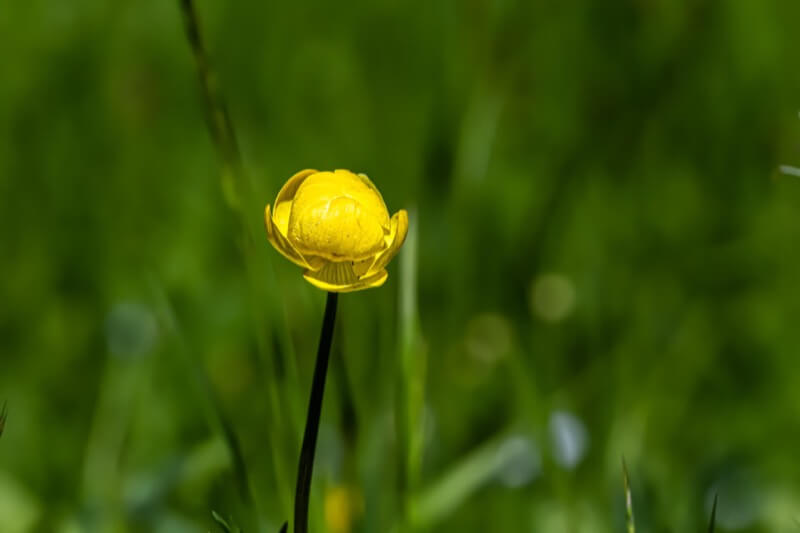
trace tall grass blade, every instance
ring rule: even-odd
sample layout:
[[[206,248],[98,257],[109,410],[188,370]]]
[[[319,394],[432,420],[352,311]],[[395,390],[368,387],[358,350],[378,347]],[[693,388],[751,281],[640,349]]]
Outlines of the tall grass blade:
[[[193,0],[180,0],[181,9],[183,13],[187,37],[195,61],[204,102],[207,121],[212,140],[222,164],[222,184],[226,199],[231,207],[237,209],[241,208],[240,202],[243,195],[244,181],[240,154],[232,122],[215,74],[212,68],[204,45],[198,17]]]
[[[630,488],[630,479],[626,463],[623,456],[622,461],[623,478],[626,504],[626,517],[627,533],[635,533],[635,526],[632,503],[632,496]]]
[[[1,409],[0,410],[0,436],[2,436],[6,424],[8,412],[7,405],[7,401],[4,401]]]
[[[423,427],[425,378],[427,365],[426,355],[421,342],[417,298],[417,271],[418,267],[417,254],[418,230],[417,214],[415,209],[411,209],[409,214],[410,224],[404,248],[400,256],[399,333],[399,350],[401,369],[400,375],[402,380],[399,387],[401,397],[397,404],[398,408],[397,418],[403,447],[402,480],[407,493],[412,493],[417,489],[422,462],[424,438]]]
[[[223,408],[220,398],[213,387],[210,379],[201,363],[190,354],[196,351],[189,347],[165,294],[156,287],[155,294],[157,302],[157,307],[166,331],[170,332],[177,343],[177,349],[182,355],[187,369],[198,386],[213,428],[214,427],[220,432],[230,455],[235,480],[242,500],[248,508],[252,508],[255,502],[252,493],[248,474],[240,442],[236,433],[232,422]],[[248,524],[254,525],[257,518],[253,518]]]
[[[276,289],[276,284],[265,272],[264,265],[259,262],[255,247],[256,226],[260,226],[260,217],[249,216],[260,211],[252,204],[256,198],[244,169],[233,122],[205,47],[198,14],[193,0],[178,0],[184,20],[187,39],[194,59],[203,98],[204,108],[210,135],[221,166],[221,179],[223,194],[229,207],[238,214],[241,232],[240,240],[252,302],[252,309],[256,326],[256,337],[259,356],[266,361],[274,374],[267,377],[263,388],[267,390],[272,418],[269,422],[273,430],[280,433],[283,429],[294,432],[294,428],[283,428],[283,418],[288,402],[281,396],[278,380],[274,375],[280,375],[278,368],[288,369],[290,379],[296,383],[297,379],[296,365],[287,333],[279,328],[264,328],[280,311],[276,306],[266,312],[262,307],[263,295]],[[289,508],[289,475],[285,466],[287,453],[277,445],[272,447],[273,464],[281,501],[285,508]],[[275,346],[279,348],[270,352],[270,348]],[[255,225],[251,223],[255,219],[259,220]]]
[[[509,444],[512,438],[506,437],[493,440],[474,451],[455,465],[435,482],[415,494],[409,503],[410,527],[424,530],[431,528],[466,502],[469,497],[508,466],[513,457],[509,452]]]
[[[718,498],[718,494],[715,495],[712,507],[710,520],[709,524],[708,533],[714,533],[715,529],[715,520]]]

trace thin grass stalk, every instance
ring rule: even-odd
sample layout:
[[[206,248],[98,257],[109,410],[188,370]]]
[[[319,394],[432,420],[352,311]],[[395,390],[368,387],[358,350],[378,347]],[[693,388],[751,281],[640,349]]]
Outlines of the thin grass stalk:
[[[216,426],[221,435],[230,454],[234,475],[241,498],[246,505],[251,506],[254,502],[240,441],[216,391],[213,386],[211,380],[200,361],[194,356],[195,350],[187,344],[186,338],[167,298],[163,291],[154,283],[154,294],[161,320],[172,335],[191,375],[202,394],[206,409],[212,420],[212,427]]]
[[[264,278],[264,268],[255,261],[254,231],[249,222],[248,213],[256,211],[245,203],[254,197],[251,185],[245,172],[234,126],[217,78],[208,56],[202,35],[198,14],[193,0],[179,0],[184,20],[187,38],[196,66],[209,132],[221,166],[221,183],[224,197],[229,207],[237,213],[241,231],[240,240],[250,293],[255,298],[264,293],[263,285],[270,280]],[[266,378],[271,419],[269,424],[273,432],[289,431],[293,429],[291,419],[286,420],[283,414],[286,403],[280,392],[280,384],[275,376],[280,374],[279,368],[289,368],[291,381],[297,382],[297,371],[286,332],[276,327],[274,331],[259,326],[268,322],[260,301],[252,301],[252,309],[256,325],[256,338],[259,356],[271,364],[271,374]],[[290,505],[290,475],[285,466],[285,454],[275,446],[272,455],[276,483],[282,504],[287,511]],[[278,342],[278,350],[272,350],[274,337]],[[281,313],[278,309],[272,313]]]
[[[6,399],[0,409],[0,436],[2,436],[6,423],[8,414],[7,403]]]
[[[240,201],[246,188],[242,162],[237,140],[230,115],[220,90],[219,85],[206,52],[195,7],[193,0],[180,0],[181,9],[183,13],[187,38],[194,57],[205,106],[208,125],[214,146],[223,165],[223,187],[226,193],[226,199],[233,208],[241,209]]]
[[[716,513],[718,498],[718,494],[715,494],[711,512],[711,515],[709,523],[708,533],[714,533],[715,529],[715,521]]]
[[[625,495],[626,509],[626,517],[627,533],[635,533],[635,524],[634,519],[629,474],[625,460],[623,457],[622,462],[623,478]]]
[[[427,367],[426,354],[420,340],[420,332],[417,299],[417,236],[416,209],[410,209],[410,216],[412,220],[400,260],[399,328],[400,333],[399,360],[401,368],[399,390],[402,398],[397,403],[400,440],[403,448],[401,463],[402,469],[403,511],[405,524],[411,528],[410,505],[412,495],[418,490],[422,460],[424,439],[423,424],[426,371]]]

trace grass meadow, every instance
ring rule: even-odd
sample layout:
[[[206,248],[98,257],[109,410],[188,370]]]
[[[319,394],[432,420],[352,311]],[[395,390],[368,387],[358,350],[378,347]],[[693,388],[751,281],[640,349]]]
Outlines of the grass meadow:
[[[304,168],[349,169],[370,175],[391,211],[409,210],[409,235],[382,288],[340,295],[311,492],[310,529],[313,533],[611,532],[706,532],[716,496],[715,531],[749,533],[800,532],[800,88],[799,3],[789,0],[767,2],[590,0],[558,3],[520,0],[296,2],[195,0],[203,54],[187,32],[184,1],[4,1],[0,10],[0,398],[7,414],[0,428],[0,533],[276,532],[292,515],[298,459],[325,297],[267,243],[262,212],[289,176]]]

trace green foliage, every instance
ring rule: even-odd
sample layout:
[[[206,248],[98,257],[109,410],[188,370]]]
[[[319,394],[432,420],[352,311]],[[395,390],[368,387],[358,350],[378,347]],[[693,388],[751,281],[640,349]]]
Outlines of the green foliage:
[[[179,2],[28,2],[5,2],[0,20],[0,395],[13,409],[0,441],[0,531],[206,531],[220,526],[209,513],[235,517],[244,531],[276,531],[292,513],[294,478],[325,297],[266,244],[262,210],[292,173],[305,167],[365,171],[380,188],[390,210],[413,208],[411,233],[383,288],[342,296],[323,411],[311,504],[310,530],[321,533],[343,523],[354,532],[574,531],[612,533],[634,525],[619,490],[619,456],[629,462],[638,531],[703,531],[713,493],[721,499],[712,513],[717,530],[757,533],[795,529],[800,501],[796,424],[800,393],[799,180],[778,166],[800,166],[800,49],[792,21],[800,19],[797,1],[501,2],[197,2],[214,87],[226,102],[243,168],[232,168],[211,140],[196,65]]]

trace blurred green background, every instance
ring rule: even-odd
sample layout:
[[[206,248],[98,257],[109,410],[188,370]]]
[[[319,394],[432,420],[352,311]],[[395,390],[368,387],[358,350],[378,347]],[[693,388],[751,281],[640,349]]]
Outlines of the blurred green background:
[[[800,514],[800,223],[800,179],[778,173],[779,164],[800,165],[798,2],[632,1],[537,2],[506,0],[261,3],[199,0],[197,5],[211,59],[237,131],[249,186],[230,209],[178,3],[169,0],[4,2],[0,14],[0,401],[8,399],[9,417],[0,445],[0,532],[218,531],[211,510],[251,531],[275,532],[291,514],[295,470],[325,296],[267,244],[261,213],[288,177],[301,168],[347,168],[371,175],[391,209],[410,209],[412,230],[384,288],[342,296],[312,492],[312,531],[332,533],[430,531],[620,532],[625,528],[621,457],[629,466],[638,531],[704,531],[714,493],[719,493],[718,530],[749,532],[795,531]]]

